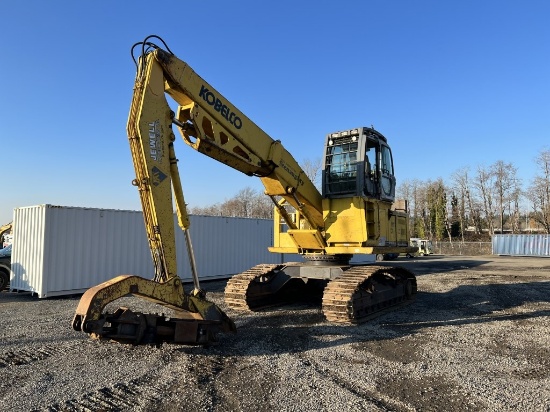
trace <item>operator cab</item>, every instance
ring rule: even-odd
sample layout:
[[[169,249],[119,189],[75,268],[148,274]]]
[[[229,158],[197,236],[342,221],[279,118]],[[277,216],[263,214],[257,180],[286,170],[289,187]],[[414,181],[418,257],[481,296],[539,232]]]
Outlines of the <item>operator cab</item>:
[[[326,137],[322,176],[322,194],[324,198],[334,198],[358,196],[378,199],[384,201],[393,202],[395,198],[395,192],[396,180],[394,175],[392,154],[386,138],[381,134],[372,128],[363,127],[329,134]]]

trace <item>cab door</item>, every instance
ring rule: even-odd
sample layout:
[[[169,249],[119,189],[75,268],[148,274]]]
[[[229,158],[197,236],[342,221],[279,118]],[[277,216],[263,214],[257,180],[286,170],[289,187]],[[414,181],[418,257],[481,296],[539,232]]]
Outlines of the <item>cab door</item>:
[[[381,144],[380,148],[379,157],[380,188],[380,199],[393,202],[395,198],[395,192],[396,180],[394,175],[393,162],[391,150],[386,144]]]

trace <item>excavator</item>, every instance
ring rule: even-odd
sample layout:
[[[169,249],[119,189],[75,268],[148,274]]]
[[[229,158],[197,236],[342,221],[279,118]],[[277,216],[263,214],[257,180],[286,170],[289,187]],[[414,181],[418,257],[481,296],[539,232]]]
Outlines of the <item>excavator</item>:
[[[310,291],[320,294],[322,312],[329,322],[359,324],[380,313],[411,302],[418,290],[414,273],[400,267],[351,264],[353,254],[414,253],[417,249],[409,246],[407,201],[395,199],[395,179],[391,149],[386,138],[372,127],[357,127],[327,134],[325,139],[322,172],[322,189],[318,190],[280,140],[273,139],[174,54],[160,37],[152,35],[132,47],[131,54],[137,69],[127,128],[129,143],[136,175],[132,183],[139,192],[147,235],[155,270],[152,280],[133,275],[122,275],[87,290],[80,300],[72,325],[75,330],[87,333],[96,338],[134,344],[171,342],[180,344],[205,345],[217,341],[219,333],[236,332],[235,324],[222,309],[207,299],[200,285],[191,242],[189,219],[183,194],[174,146],[176,128],[187,145],[197,151],[247,175],[259,177],[274,205],[274,240],[269,252],[301,255],[304,261],[282,264],[260,264],[230,278],[224,292],[226,306],[235,311],[253,311],[285,303]],[[111,313],[102,313],[108,304],[126,295],[134,295],[173,309],[174,316],[139,313],[123,307]],[[174,203],[179,226],[184,230],[193,281],[193,290],[185,291],[177,269],[175,242]],[[171,109],[167,95],[178,105],[175,111]],[[156,38],[164,47],[153,42]]]

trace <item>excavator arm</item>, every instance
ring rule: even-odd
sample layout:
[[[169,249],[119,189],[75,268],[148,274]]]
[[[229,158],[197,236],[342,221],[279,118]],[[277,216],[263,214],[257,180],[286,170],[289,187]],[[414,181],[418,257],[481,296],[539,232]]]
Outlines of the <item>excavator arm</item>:
[[[165,86],[169,83],[162,67],[154,57],[153,53],[143,54],[139,61],[130,113],[127,126],[128,136],[136,177],[132,183],[138,190],[142,207],[145,226],[155,270],[154,280],[148,280],[137,276],[123,275],[88,290],[82,297],[73,320],[73,329],[89,333],[95,337],[131,343],[157,343],[165,341],[192,344],[205,344],[215,340],[217,332],[236,331],[235,325],[216,305],[205,299],[205,293],[200,289],[189,232],[189,221],[183,196],[173,143],[175,138],[171,128],[174,117],[165,97]],[[118,310],[113,314],[103,314],[103,310],[108,303],[129,294],[136,295],[175,310],[176,316],[171,318],[165,316],[136,313],[124,308]],[[193,293],[186,293],[178,275],[176,256],[172,192],[174,196],[179,226],[184,230],[194,283]]]

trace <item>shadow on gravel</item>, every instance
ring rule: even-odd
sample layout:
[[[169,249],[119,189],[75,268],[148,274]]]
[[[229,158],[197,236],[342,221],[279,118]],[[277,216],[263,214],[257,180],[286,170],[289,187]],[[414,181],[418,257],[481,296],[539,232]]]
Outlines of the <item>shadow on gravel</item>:
[[[0,304],[4,303],[21,302],[26,302],[38,300],[31,292],[14,292],[4,291],[0,293]]]
[[[285,307],[252,315],[231,315],[239,324],[236,335],[220,335],[221,344],[208,348],[182,348],[178,350],[186,353],[219,354],[238,356],[265,355],[277,355],[287,353],[297,353],[319,348],[334,348],[346,344],[385,341],[384,345],[392,341],[401,347],[400,338],[409,337],[429,328],[438,327],[499,322],[527,322],[539,317],[550,316],[550,308],[537,309],[536,304],[550,302],[550,282],[527,282],[523,283],[505,284],[463,285],[444,293],[419,292],[416,301],[409,305],[383,315],[359,326],[340,325],[329,323],[325,320],[318,306],[305,305]]]
[[[475,268],[493,262],[489,260],[477,259],[456,259],[450,260],[443,256],[425,256],[419,259],[401,259],[397,261],[387,262],[382,263],[383,266],[401,266],[413,272],[417,276],[434,273],[444,273]]]
[[[405,334],[412,333],[416,330],[427,327],[481,323],[499,321],[520,320],[550,315],[550,309],[535,310],[534,304],[550,302],[550,282],[539,281],[503,284],[461,285],[445,293],[419,292],[415,303],[411,305],[407,315],[408,319],[404,322],[398,319],[394,322],[384,324],[393,326],[395,331],[403,328]],[[397,314],[390,314],[387,318],[397,317]]]

